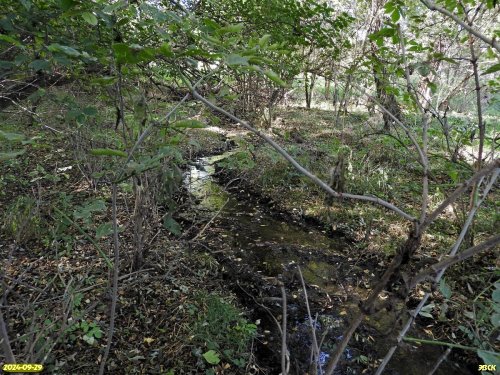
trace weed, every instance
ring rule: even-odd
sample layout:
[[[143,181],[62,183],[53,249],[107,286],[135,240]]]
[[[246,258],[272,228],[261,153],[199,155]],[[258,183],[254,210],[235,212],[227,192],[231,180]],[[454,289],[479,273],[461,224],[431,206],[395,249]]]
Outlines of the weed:
[[[18,244],[24,244],[38,235],[41,230],[41,219],[39,213],[39,209],[36,200],[31,197],[23,195],[15,199],[5,212],[3,219],[3,224],[2,229],[12,236]]]
[[[194,342],[198,345],[205,346],[208,351],[215,351],[210,353],[209,358],[214,358],[215,354],[222,359],[229,361],[240,367],[244,366],[248,357],[248,347],[256,332],[257,326],[249,322],[241,316],[241,312],[234,306],[217,295],[201,293],[196,298],[195,305],[190,306],[188,311],[191,315],[198,314],[197,320],[191,328],[192,337]]]

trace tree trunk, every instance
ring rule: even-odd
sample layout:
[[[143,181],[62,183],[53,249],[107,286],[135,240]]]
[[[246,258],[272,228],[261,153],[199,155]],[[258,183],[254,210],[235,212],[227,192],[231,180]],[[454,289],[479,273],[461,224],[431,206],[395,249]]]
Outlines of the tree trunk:
[[[387,82],[387,73],[385,68],[375,55],[373,52],[373,56],[378,64],[374,65],[373,68],[374,79],[376,88],[376,95],[379,102],[400,121],[402,120],[402,113],[399,105],[394,94],[386,92]],[[390,131],[390,126],[393,121],[390,115],[383,111],[384,129],[385,133]],[[377,65],[380,67],[380,70],[377,69]]]
[[[377,46],[372,41],[373,72],[376,89],[376,95],[379,102],[400,121],[402,119],[401,110],[394,95],[386,92],[386,88],[389,84],[388,74],[385,65],[386,62],[382,61],[377,55]],[[382,19],[377,15],[379,10],[384,4],[384,2],[380,0],[372,0],[371,7],[372,14],[375,19],[369,31],[371,33],[379,31],[382,26]],[[383,113],[384,127],[385,132],[390,132],[390,126],[394,120],[384,111]]]
[[[305,72],[304,75],[305,97],[306,95],[306,105],[307,109],[311,109],[312,98],[312,94],[315,82],[316,76],[316,74],[311,74],[310,80],[307,72]]]

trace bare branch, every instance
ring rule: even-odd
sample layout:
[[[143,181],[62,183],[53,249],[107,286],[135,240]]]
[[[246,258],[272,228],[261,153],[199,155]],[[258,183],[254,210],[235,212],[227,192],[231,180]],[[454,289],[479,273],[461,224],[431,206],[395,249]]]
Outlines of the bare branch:
[[[3,349],[4,354],[6,362],[9,363],[16,363],[15,357],[13,353],[8,335],[7,327],[3,316],[2,310],[0,307],[0,343]]]
[[[433,11],[437,11],[442,14],[449,18],[450,18],[470,33],[480,39],[487,44],[491,46],[500,52],[500,44],[492,38],[489,38],[482,34],[478,31],[459,18],[453,13],[444,8],[437,5],[432,1],[425,0],[421,0],[421,3],[425,5],[429,9]]]
[[[115,182],[119,182],[123,176],[127,165],[131,160],[135,152],[144,141],[150,134],[154,126],[159,124],[156,122],[151,124],[145,129],[131,149],[127,158],[127,159],[121,168],[117,178],[116,178]],[[165,117],[165,122],[169,123],[168,122],[170,118],[183,103],[189,98],[189,94],[186,94],[167,114]],[[202,77],[195,83],[193,87],[196,88],[200,83],[211,75],[215,73],[215,71],[213,71]]]
[[[116,184],[112,184],[112,198],[113,232],[114,259],[111,298],[110,321],[107,338],[107,344],[100,366],[99,375],[103,375],[105,370],[106,363],[110,350],[112,344],[115,325],[116,309],[118,297],[119,266],[120,257],[119,250],[118,226],[117,219],[117,188]]]
[[[478,67],[478,58],[476,55],[474,48],[474,39],[470,37],[470,42],[471,62],[473,69],[476,97],[476,103],[478,120],[479,138],[479,145],[477,157],[477,170],[481,169],[483,161],[483,153],[485,138],[485,124],[483,120],[483,116],[481,98],[481,88]],[[478,187],[479,183],[475,183],[473,187],[470,197],[470,206],[473,206],[476,195],[476,191]]]
[[[488,175],[493,172],[496,168],[500,168],[500,159],[496,159],[491,163],[487,165],[477,172],[468,180],[463,183],[453,192],[449,195],[447,199],[442,202],[433,212],[428,215],[426,220],[421,226],[421,232],[429,225],[441,214],[444,209],[455,201],[459,196],[473,185],[477,181],[483,177]]]
[[[418,306],[413,310],[404,326],[400,331],[397,337],[395,345],[392,346],[387,353],[382,362],[379,366],[375,375],[381,375],[401,342],[411,327],[415,319],[427,301],[430,296],[430,292],[426,292],[422,298]],[[495,183],[498,176],[499,171],[496,171],[485,188],[482,197],[475,202],[474,206],[470,211],[459,235],[449,254],[450,256],[454,256],[457,252],[474,218],[477,211],[485,199]],[[434,282],[438,283],[444,274],[445,270],[444,268],[435,277]]]
[[[352,336],[363,320],[366,315],[360,311],[355,315],[347,331],[342,335],[342,341],[338,345],[334,357],[332,357],[328,363],[327,369],[325,371],[325,375],[332,375],[338,362],[343,354],[346,347]]]
[[[308,319],[313,343],[313,354],[314,352],[313,360],[314,366],[318,366],[319,362],[319,358],[320,350],[318,343],[316,334],[316,330],[313,323],[313,319],[311,313],[310,308],[307,291],[304,279],[301,270],[300,266],[298,266],[299,275],[304,292],[304,296],[308,315]],[[321,371],[321,366],[319,366],[319,367]]]
[[[351,84],[356,87],[360,92],[380,107],[380,109],[390,117],[397,124],[403,129],[417,150],[420,160],[420,164],[425,168],[428,164],[427,158],[420,145],[417,141],[413,132],[404,124],[391,112],[384,106],[373,96],[367,93],[365,89],[354,83]]]
[[[417,284],[422,282],[429,278],[430,278],[437,274],[441,271],[455,264],[465,260],[480,252],[487,250],[496,246],[500,243],[500,233],[498,235],[491,237],[487,240],[456,255],[447,257],[443,260],[432,265],[412,278],[409,284],[409,288],[414,288]]]
[[[253,127],[246,122],[212,103],[199,94],[195,89],[191,87],[192,93],[194,97],[202,102],[207,106],[212,109],[223,114],[232,120],[238,123],[263,139],[269,144],[293,166],[299,172],[311,180],[330,195],[336,198],[345,198],[375,203],[395,212],[409,221],[416,222],[416,218],[398,208],[392,204],[377,197],[368,196],[345,193],[341,194],[335,191],[325,182],[299,164],[296,160],[279,145],[269,137]]]
[[[282,310],[283,308],[282,317],[282,335],[281,358],[281,366],[282,370],[281,375],[288,375],[288,369],[289,359],[287,345],[287,339],[286,335],[287,331],[287,305],[286,292],[284,287],[282,284],[281,288],[282,298]]]
[[[449,354],[451,353],[452,349],[451,347],[448,347],[446,350],[439,358],[436,362],[432,369],[431,369],[427,375],[433,375],[444,361],[445,361]]]

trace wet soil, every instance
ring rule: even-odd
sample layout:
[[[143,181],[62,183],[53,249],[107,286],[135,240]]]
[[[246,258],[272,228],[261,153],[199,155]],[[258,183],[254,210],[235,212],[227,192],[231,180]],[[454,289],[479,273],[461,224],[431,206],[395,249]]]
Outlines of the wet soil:
[[[377,264],[381,260],[361,254],[345,237],[322,231],[320,223],[308,222],[292,214],[274,211],[271,204],[240,188],[236,181],[218,180],[215,165],[218,161],[231,155],[231,151],[220,155],[198,159],[186,174],[184,185],[197,202],[195,212],[209,223],[207,229],[194,245],[197,250],[210,252],[223,267],[225,279],[241,300],[252,311],[254,320],[261,320],[260,333],[255,350],[259,365],[267,369],[270,374],[279,373],[281,341],[277,324],[282,318],[282,285],[285,289],[287,299],[288,341],[292,369],[290,373],[322,373],[322,369],[357,307],[358,302],[365,297],[383,269]],[[337,374],[374,373],[376,359],[381,359],[391,345],[391,339],[407,315],[405,302],[393,297],[392,303],[367,319],[345,352]],[[440,347],[419,347],[403,344],[386,369],[385,374],[427,374],[443,351]],[[299,266],[306,285],[316,336],[322,340],[319,369],[309,368],[311,353],[311,330],[302,287]],[[461,369],[446,361],[435,374],[470,374],[467,370]],[[418,328],[410,335],[418,336]]]

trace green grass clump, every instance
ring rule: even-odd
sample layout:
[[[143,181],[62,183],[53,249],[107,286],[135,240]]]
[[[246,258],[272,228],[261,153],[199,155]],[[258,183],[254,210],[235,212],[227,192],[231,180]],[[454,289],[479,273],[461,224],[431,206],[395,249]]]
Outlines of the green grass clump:
[[[215,356],[221,359],[234,364],[240,367],[244,366],[249,357],[249,346],[256,333],[257,327],[255,324],[249,322],[242,316],[242,312],[230,303],[217,295],[213,294],[200,293],[195,300],[194,304],[190,305],[188,312],[192,315],[197,315],[197,318],[191,328],[192,338],[194,343],[202,347],[201,349],[205,354],[209,351],[213,351]]]

